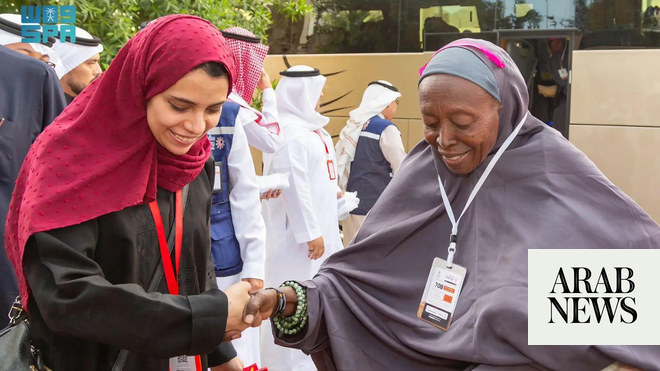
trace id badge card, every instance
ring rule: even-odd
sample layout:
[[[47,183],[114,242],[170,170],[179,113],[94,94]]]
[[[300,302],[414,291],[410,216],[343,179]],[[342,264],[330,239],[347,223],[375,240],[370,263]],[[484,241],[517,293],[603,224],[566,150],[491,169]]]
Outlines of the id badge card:
[[[196,362],[196,356],[181,355],[181,356],[172,357],[169,361],[169,371],[197,371]]]
[[[221,174],[222,170],[222,162],[215,162],[214,165],[214,182],[213,191],[214,193],[222,191],[222,178]]]
[[[418,310],[417,317],[445,331],[449,329],[452,318],[461,290],[466,274],[466,268],[453,264],[451,269],[446,267],[446,261],[436,257],[433,262],[423,295]]]
[[[560,77],[562,80],[566,80],[568,77],[568,70],[567,72],[566,68],[560,68],[558,71],[558,73]]]
[[[327,165],[329,177],[330,180],[334,180],[337,178],[335,169],[334,162],[331,160],[327,160]]]

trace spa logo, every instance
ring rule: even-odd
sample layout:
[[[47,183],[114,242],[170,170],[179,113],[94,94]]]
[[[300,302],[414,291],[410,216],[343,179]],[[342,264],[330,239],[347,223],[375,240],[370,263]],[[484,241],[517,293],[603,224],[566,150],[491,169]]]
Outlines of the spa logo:
[[[36,6],[21,6],[21,21],[23,24],[21,27],[22,42],[31,43],[37,43],[48,42],[49,37],[59,37],[60,42],[76,42],[76,30],[75,26],[76,16],[75,6],[52,6],[48,5],[42,6]]]
[[[633,324],[637,319],[636,300],[634,296],[635,284],[633,280],[634,272],[631,267],[623,267],[601,268],[599,273],[594,274],[589,267],[571,267],[567,269],[560,267],[558,271],[548,297],[549,311],[549,323],[553,324],[557,322],[577,324],[597,322]]]

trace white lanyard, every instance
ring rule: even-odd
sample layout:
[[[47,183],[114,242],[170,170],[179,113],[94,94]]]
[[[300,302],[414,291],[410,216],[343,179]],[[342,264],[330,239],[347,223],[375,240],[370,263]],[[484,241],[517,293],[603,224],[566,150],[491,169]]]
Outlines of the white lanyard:
[[[456,246],[458,227],[458,223],[473,200],[493,168],[503,153],[508,147],[521,129],[527,117],[528,113],[525,114],[525,115],[502,145],[498,150],[492,160],[488,165],[472,191],[462,212],[457,221],[456,219],[455,219],[452,208],[443,185],[439,173],[438,175],[438,179],[442,197],[448,216],[452,225],[452,229],[450,237],[450,244],[448,248],[448,255],[446,264],[447,268],[452,268],[454,256],[456,250]]]

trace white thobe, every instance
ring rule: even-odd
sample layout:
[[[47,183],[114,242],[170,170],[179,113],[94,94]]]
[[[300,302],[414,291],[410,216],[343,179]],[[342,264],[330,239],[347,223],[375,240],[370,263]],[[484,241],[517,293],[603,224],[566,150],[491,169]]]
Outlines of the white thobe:
[[[343,248],[339,234],[337,210],[337,194],[339,190],[336,179],[330,179],[327,161],[332,161],[332,173],[336,175],[336,161],[333,143],[329,134],[323,129],[319,129],[320,137],[316,132],[295,126],[284,126],[283,133],[284,143],[278,152],[273,155],[269,171],[289,174],[290,187],[284,190],[279,198],[269,200],[263,203],[267,229],[266,286],[278,286],[286,280],[305,280],[313,278],[322,263],[333,253]],[[274,345],[268,322],[262,330],[262,364],[272,371],[292,371],[315,370],[310,358],[298,350],[285,348]],[[309,260],[307,243],[321,236],[323,237],[325,250],[323,256],[316,260]]]
[[[231,149],[227,159],[229,182],[229,198],[235,235],[240,247],[243,264],[243,269],[238,275],[217,278],[218,287],[223,290],[245,278],[265,279],[265,267],[266,230],[262,215],[258,187],[251,154],[244,129],[245,125],[241,120],[251,117],[250,115],[240,115],[242,111],[250,112],[241,106],[236,119]],[[246,366],[256,363],[260,363],[259,342],[259,328],[249,328],[242,333],[242,337],[232,342],[237,352],[238,356]]]

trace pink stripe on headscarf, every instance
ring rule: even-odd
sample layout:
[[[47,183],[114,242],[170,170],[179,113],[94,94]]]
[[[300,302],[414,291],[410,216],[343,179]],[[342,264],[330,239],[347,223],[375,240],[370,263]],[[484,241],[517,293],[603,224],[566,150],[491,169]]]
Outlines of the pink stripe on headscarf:
[[[440,52],[450,47],[457,47],[464,46],[474,48],[481,52],[487,57],[497,66],[502,69],[506,67],[505,63],[491,51],[485,48],[480,45],[473,42],[463,40],[459,40],[448,44],[436,51],[431,59]],[[419,69],[419,75],[421,76],[428,64],[428,62]]]

